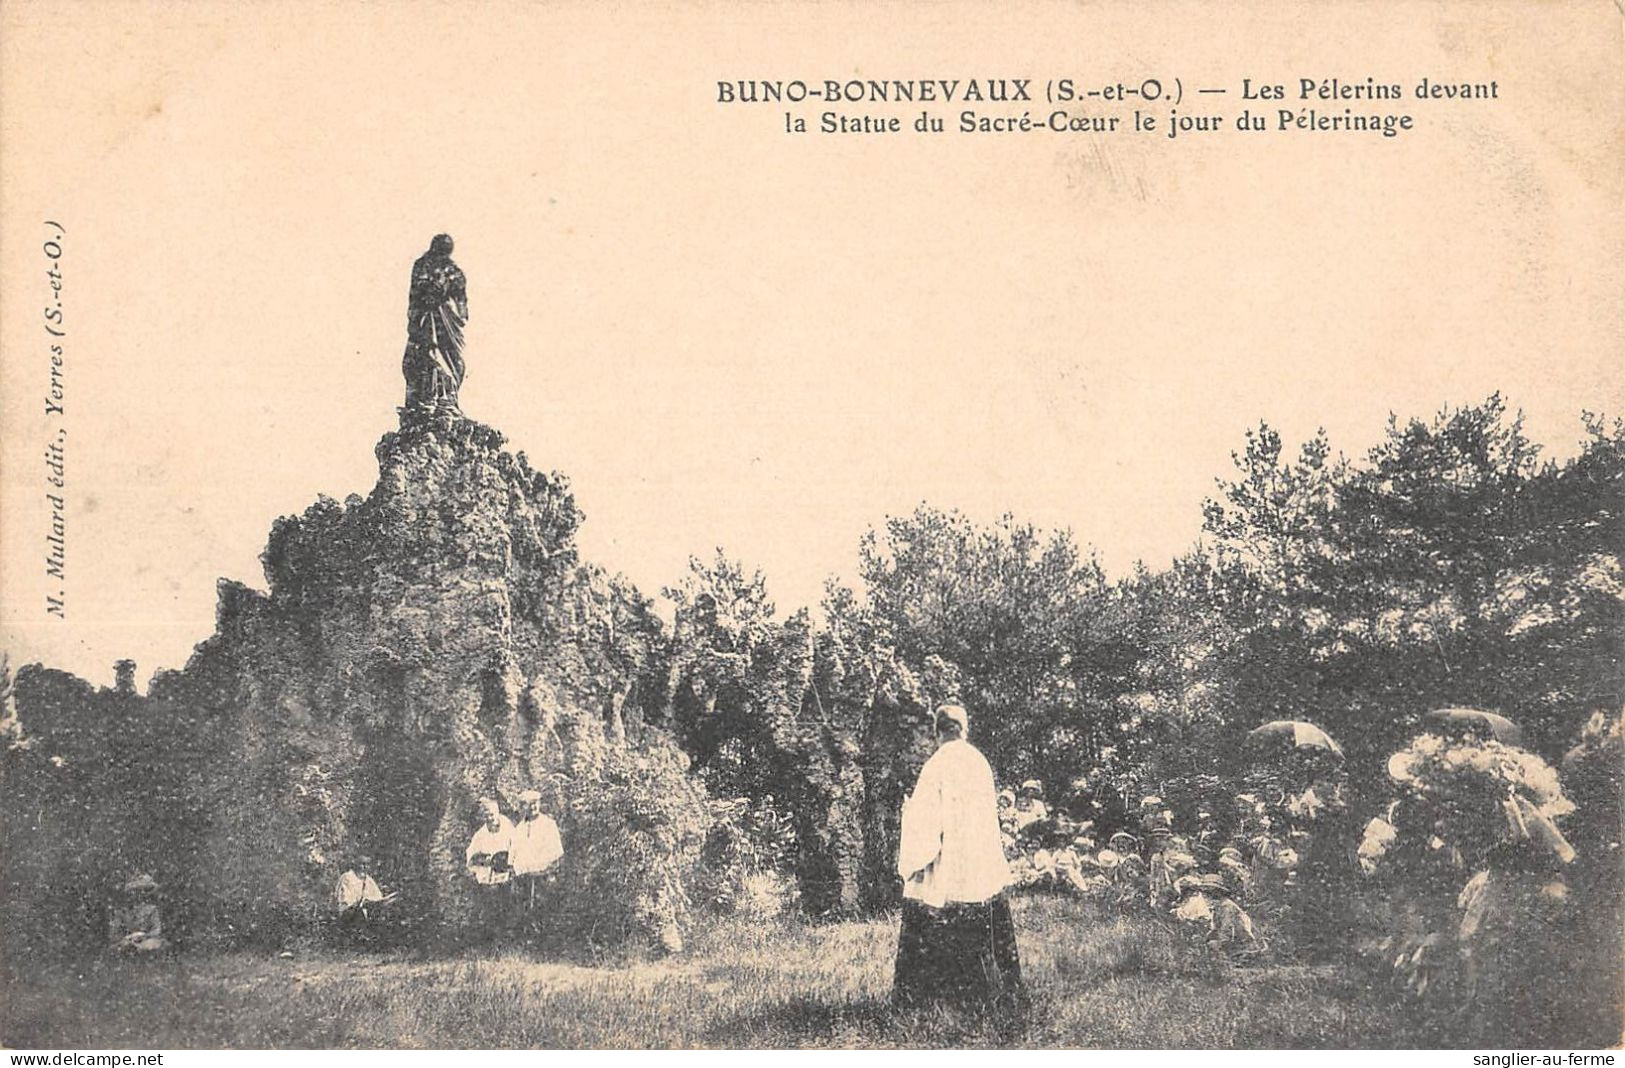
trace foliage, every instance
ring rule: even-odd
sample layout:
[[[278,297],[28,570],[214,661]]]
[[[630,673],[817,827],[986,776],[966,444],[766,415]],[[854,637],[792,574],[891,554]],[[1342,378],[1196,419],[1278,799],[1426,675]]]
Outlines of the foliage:
[[[672,726],[714,795],[745,798],[764,809],[790,815],[795,852],[788,859],[806,907],[815,912],[836,912],[856,906],[861,849],[861,775],[856,765],[858,716],[838,695],[840,680],[852,659],[830,634],[819,635],[804,610],[782,622],[775,619],[761,572],[749,573],[719,550],[712,562],[693,560],[683,583],[664,592],[676,605],[668,690]]]
[[[971,736],[1000,771],[1012,777],[1048,774],[1057,764],[1097,750],[1118,720],[1116,700],[1128,685],[1135,655],[1108,626],[1095,625],[1111,597],[1098,561],[1082,553],[1067,532],[1045,534],[1007,514],[990,527],[978,527],[965,515],[921,505],[911,516],[889,518],[881,531],[871,530],[859,545],[859,569],[876,638],[909,664],[921,664],[934,656],[958,669],[962,699],[972,708]]]
[[[695,878],[701,849],[714,823],[705,793],[688,773],[688,759],[669,740],[653,736],[640,749],[611,748],[599,775],[574,782],[563,828],[569,849],[569,862],[561,865],[560,906],[574,930],[591,942],[614,944],[633,936],[673,952],[680,950],[691,915],[690,881]]]
[[[1601,878],[1619,888],[1617,857],[1622,830],[1620,818],[1625,777],[1620,771],[1625,765],[1625,709],[1611,715],[1601,711],[1594,713],[1581,730],[1579,741],[1563,758],[1563,774],[1578,809],[1572,825],[1577,847],[1588,865],[1597,864]],[[1617,859],[1611,866],[1608,861],[1611,856]]]
[[[1327,729],[1346,749],[1351,807],[1364,811],[1387,799],[1383,760],[1432,708],[1465,705],[1499,711],[1519,722],[1531,750],[1549,761],[1603,713],[1565,772],[1584,838],[1616,842],[1619,787],[1616,722],[1625,695],[1625,423],[1587,413],[1581,453],[1563,464],[1546,461],[1499,395],[1423,419],[1392,419],[1365,455],[1339,455],[1323,432],[1293,450],[1266,423],[1247,434],[1203,513],[1205,541],[1164,568],[1141,567],[1110,582],[1087,547],[1009,516],[988,524],[925,504],[870,531],[859,543],[855,584],[831,581],[819,617],[777,613],[761,573],[717,551],[663,591],[676,607],[670,629],[626,581],[575,560],[578,515],[564,479],[534,472],[485,429],[407,424],[382,445],[380,486],[366,499],[320,500],[302,518],[279,521],[264,558],[272,593],[223,586],[220,629],[173,685],[155,682],[151,698],[97,691],[67,676],[25,668],[17,680],[17,715],[3,714],[8,889],[77,886],[87,901],[131,869],[151,870],[166,886],[203,886],[228,908],[249,911],[259,889],[315,902],[332,882],[328,862],[355,844],[357,735],[329,739],[310,723],[404,707],[407,679],[425,716],[404,734],[391,721],[368,724],[420,758],[442,742],[434,725],[454,708],[460,765],[442,779],[420,774],[429,817],[463,796],[562,775],[563,819],[590,851],[568,889],[589,929],[601,901],[607,928],[660,938],[682,928],[692,898],[731,908],[756,875],[795,879],[803,906],[816,916],[887,903],[897,811],[930,747],[930,708],[952,697],[971,709],[972,736],[1005,784],[1038,777],[1061,802],[1071,782],[1130,802],[1151,792],[1188,808],[1221,796],[1215,775],[1261,764],[1241,740],[1267,719],[1307,719]],[[516,693],[543,678],[583,720],[545,724]],[[439,865],[455,869],[458,830],[424,817]],[[368,676],[377,662],[395,673],[399,701]],[[460,582],[435,587],[418,580],[452,565]],[[575,762],[548,766],[557,738]]]
[[[709,909],[725,914],[746,914],[766,919],[779,914],[797,894],[786,882],[785,873],[793,871],[796,846],[793,822],[786,814],[746,798],[712,801],[711,806],[714,822],[702,850],[696,882],[698,896]]]
[[[1262,426],[1236,458],[1238,474],[1205,509],[1218,575],[1215,602],[1234,638],[1216,648],[1237,712],[1255,722],[1276,718],[1311,719],[1342,741],[1361,780],[1375,780],[1395,738],[1413,734],[1426,710],[1455,704],[1497,710],[1521,723],[1538,748],[1550,753],[1571,736],[1577,720],[1619,688],[1625,602],[1619,577],[1625,460],[1618,427],[1588,416],[1590,439],[1581,455],[1563,466],[1538,463],[1538,450],[1497,395],[1476,406],[1442,411],[1430,421],[1391,419],[1384,437],[1361,462],[1332,460],[1323,435],[1310,440],[1293,463],[1283,459],[1279,435]]]

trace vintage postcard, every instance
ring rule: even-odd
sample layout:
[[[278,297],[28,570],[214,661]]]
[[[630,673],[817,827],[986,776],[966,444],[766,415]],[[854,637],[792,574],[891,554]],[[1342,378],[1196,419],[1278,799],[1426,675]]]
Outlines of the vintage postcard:
[[[1625,593],[1625,15],[1612,1],[448,3],[2,0],[0,26],[0,1044],[14,1050],[888,1048],[1608,1050],[1621,1042]]]

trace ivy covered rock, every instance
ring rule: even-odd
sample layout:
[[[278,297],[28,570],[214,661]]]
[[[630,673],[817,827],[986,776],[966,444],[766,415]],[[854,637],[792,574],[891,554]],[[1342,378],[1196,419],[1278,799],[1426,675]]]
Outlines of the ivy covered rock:
[[[463,858],[481,798],[494,797],[511,813],[522,790],[539,789],[566,836],[565,881],[610,902],[621,932],[678,942],[687,909],[681,892],[707,830],[703,792],[665,739],[640,743],[642,680],[661,656],[661,625],[632,586],[578,560],[573,538],[582,518],[563,476],[537,472],[494,431],[451,411],[408,410],[378,444],[379,479],[369,496],[319,500],[301,515],[276,521],[263,555],[268,590],[221,582],[216,633],[200,645],[184,671],[163,676],[137,705],[167,723],[194,719],[209,743],[187,786],[187,807],[207,814],[189,838],[196,864],[167,863],[161,842],[130,862],[166,868],[184,888],[201,934],[282,942],[320,925],[339,874],[365,854],[380,884],[399,893],[409,926],[455,938],[477,920],[477,904]],[[653,881],[611,883],[597,874],[617,867]],[[638,823],[623,835],[608,832],[616,820]]]

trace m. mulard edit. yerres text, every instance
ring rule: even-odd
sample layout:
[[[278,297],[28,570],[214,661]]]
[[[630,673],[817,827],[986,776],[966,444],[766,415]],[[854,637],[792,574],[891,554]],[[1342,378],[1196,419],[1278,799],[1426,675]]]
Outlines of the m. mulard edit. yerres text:
[[[42,311],[43,329],[48,338],[48,359],[49,375],[44,398],[45,415],[55,426],[45,446],[46,496],[50,518],[45,540],[45,576],[55,584],[45,592],[45,610],[48,615],[60,620],[66,618],[66,474],[65,449],[67,430],[61,423],[66,414],[64,377],[66,328],[62,299],[63,280],[60,262],[63,254],[62,240],[66,232],[60,223],[46,220],[47,235],[41,247],[47,261],[45,273],[50,296]]]

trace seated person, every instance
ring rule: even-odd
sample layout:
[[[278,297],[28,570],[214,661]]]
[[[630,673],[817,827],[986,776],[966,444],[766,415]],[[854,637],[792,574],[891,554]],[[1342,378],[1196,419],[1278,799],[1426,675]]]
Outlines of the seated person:
[[[1149,836],[1155,833],[1172,833],[1173,815],[1172,811],[1166,808],[1160,796],[1153,795],[1142,798],[1138,817],[1139,829],[1142,835]]]
[[[157,899],[159,886],[149,874],[141,873],[128,880],[124,885],[112,909],[109,926],[110,944],[113,949],[120,952],[143,955],[166,949],[167,943],[163,937],[161,917]]]
[[[1147,863],[1148,871],[1148,891],[1151,904],[1159,909],[1171,906],[1177,902],[1176,880],[1196,867],[1195,860],[1187,850],[1185,839],[1172,835],[1165,827],[1156,827],[1152,836],[1152,853]]]
[[[1173,911],[1181,926],[1213,948],[1229,953],[1246,953],[1258,948],[1251,918],[1233,899],[1225,881],[1216,874],[1183,875],[1174,884],[1179,900]]]
[[[1111,883],[1109,896],[1121,906],[1127,907],[1143,900],[1146,894],[1146,869],[1143,861],[1137,853],[1119,853],[1109,848],[1097,855],[1103,873]]]
[[[1231,889],[1234,897],[1245,900],[1252,872],[1245,860],[1241,849],[1234,845],[1226,845],[1219,850],[1217,861],[1219,873]]]
[[[334,892],[336,915],[341,928],[353,932],[363,932],[384,921],[389,905],[397,899],[397,893],[384,894],[371,874],[372,862],[370,857],[361,854],[353,868],[346,870],[338,879]]]
[[[1032,779],[1024,782],[1020,789],[1016,803],[1014,820],[1017,836],[1028,833],[1028,828],[1047,820],[1049,816],[1049,810],[1042,797],[1043,786],[1040,780]]]
[[[1256,832],[1247,843],[1253,856],[1248,880],[1251,905],[1262,907],[1266,903],[1278,904],[1291,885],[1291,876],[1299,861],[1298,852],[1288,844],[1289,838],[1279,835],[1271,817],[1261,815],[1256,822]]]
[[[1056,852],[1046,849],[1038,849],[1032,855],[1032,864],[1037,876],[1037,885],[1044,887],[1053,886],[1056,874]]]
[[[1062,889],[1068,889],[1089,896],[1102,895],[1110,885],[1110,880],[1103,872],[1097,853],[1095,840],[1086,836],[1078,836],[1069,848],[1060,852],[1056,861],[1057,881]]]
[[[1121,798],[1116,792],[1101,786],[1091,784],[1087,778],[1081,776],[1073,780],[1065,810],[1075,821],[1092,823],[1099,833],[1110,833],[1123,829],[1126,822],[1126,812]]]
[[[1016,822],[1016,795],[1014,791],[1005,788],[997,794],[997,813],[1001,829],[1013,836]]]

